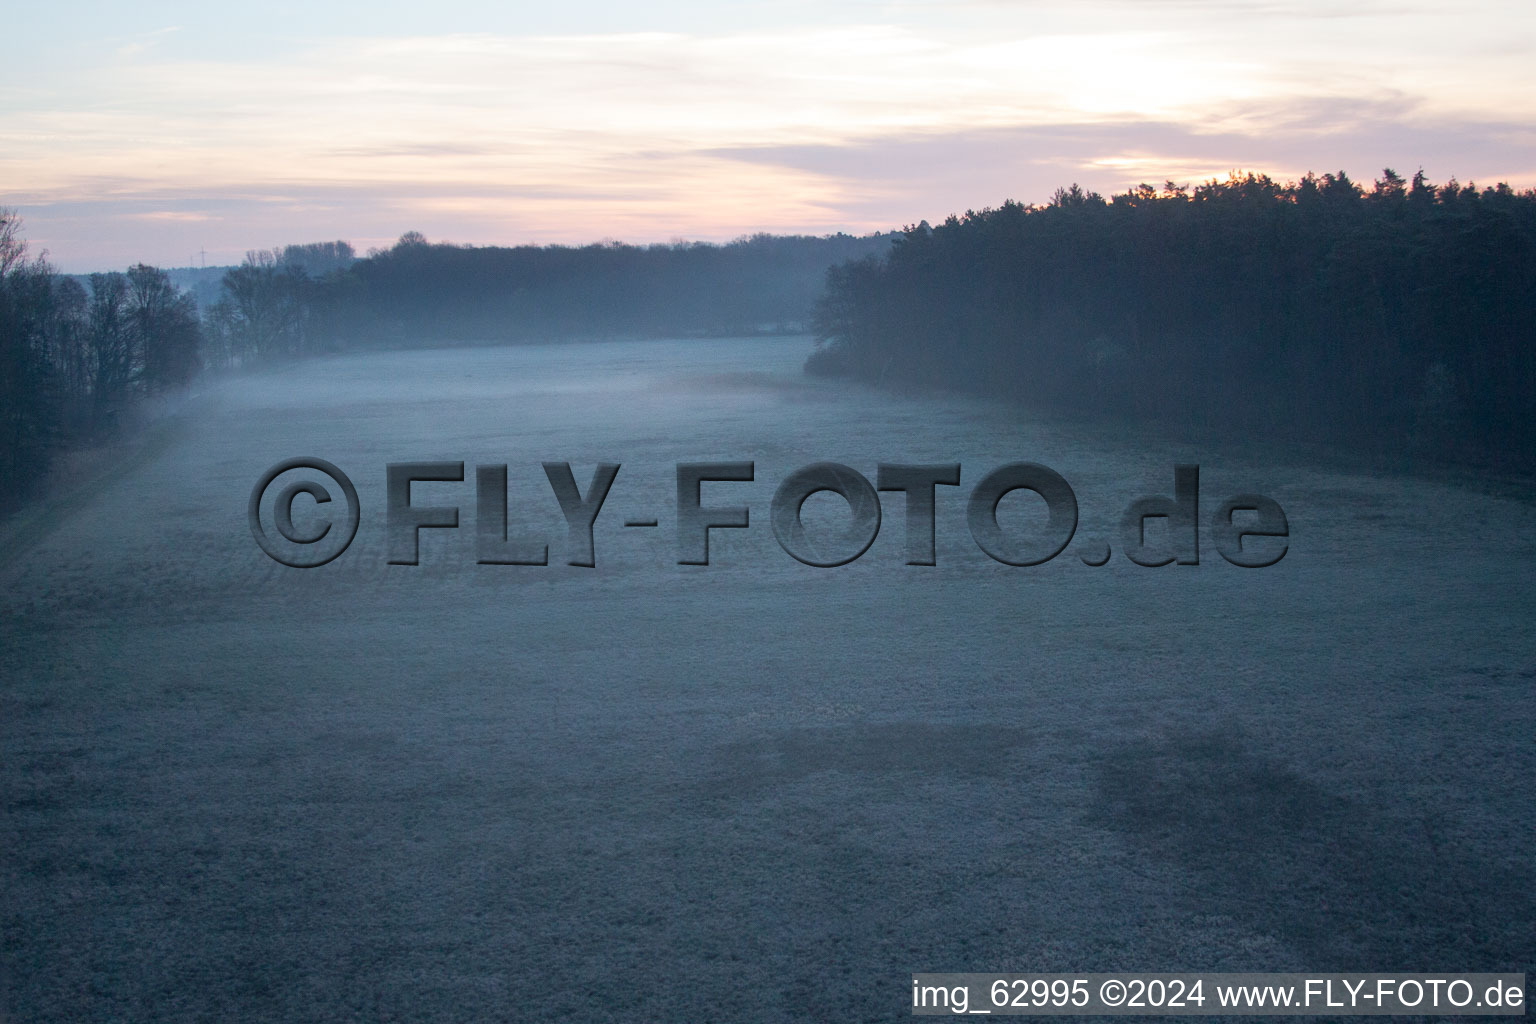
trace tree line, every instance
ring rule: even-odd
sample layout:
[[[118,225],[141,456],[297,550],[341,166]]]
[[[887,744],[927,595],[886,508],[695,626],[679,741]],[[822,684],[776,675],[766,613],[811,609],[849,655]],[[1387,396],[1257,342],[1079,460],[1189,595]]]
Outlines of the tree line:
[[[1527,469],[1536,464],[1536,191],[1429,182],[1421,171],[1408,181],[1389,169],[1367,190],[1342,172],[1285,183],[1250,173],[1191,187],[1144,185],[1107,199],[1073,185],[1038,207],[1012,203],[905,229],[886,253],[833,267],[812,320],[819,347],[807,363],[807,372],[850,375],[892,387],[943,387],[1016,399],[1034,407],[1166,425],[1193,434],[1238,430]]]
[[[223,277],[221,294],[205,316],[211,361],[216,365],[245,365],[268,358],[360,347],[618,337],[723,336],[805,330],[829,267],[883,250],[892,236],[753,236],[722,245],[686,242],[641,246],[610,242],[584,246],[477,247],[430,242],[410,231],[393,246],[357,259],[345,242],[253,253]]]
[[[586,246],[474,247],[430,242],[414,231],[360,259],[345,240],[249,251],[241,264],[224,272],[216,288],[177,289],[166,271],[140,264],[120,273],[61,276],[41,257],[28,258],[15,212],[0,209],[0,507],[14,504],[45,474],[52,454],[112,432],[143,397],[183,388],[201,368],[232,369],[345,349],[448,343],[629,336],[714,336],[804,330],[829,267],[881,250],[892,236],[754,236],[723,245],[692,243],[640,246],[609,242]]]
[[[51,453],[109,432],[141,398],[185,386],[202,367],[231,368],[345,348],[582,337],[724,335],[812,329],[820,342],[806,369],[903,387],[947,387],[1014,398],[1041,408],[1164,423],[1200,431],[1239,429],[1536,468],[1536,192],[1404,179],[1389,169],[1367,190],[1341,172],[1284,184],[1252,173],[1191,187],[1144,185],[1108,199],[1073,185],[1038,207],[1013,202],[886,236],[754,236],[726,244],[475,247],[431,243],[414,231],[360,259],[346,241],[251,252],[199,303],[155,267],[70,278],[28,253],[14,212],[0,208],[0,504],[12,503],[46,470]]]

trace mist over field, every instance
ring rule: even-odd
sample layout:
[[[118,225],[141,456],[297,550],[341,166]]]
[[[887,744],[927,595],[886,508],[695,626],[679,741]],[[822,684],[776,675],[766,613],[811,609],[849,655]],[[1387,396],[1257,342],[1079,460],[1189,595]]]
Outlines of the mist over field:
[[[1444,471],[1382,472],[1270,432],[1214,436],[1059,417],[971,394],[881,390],[855,377],[806,376],[813,338],[797,335],[341,352],[203,378],[144,433],[0,526],[0,794],[0,1017],[21,1020],[886,1020],[908,1017],[913,971],[1525,971],[1536,948],[1535,631],[1536,514],[1528,485]],[[961,463],[961,486],[937,488],[936,566],[907,566],[904,497],[885,491],[879,537],[860,559],[836,569],[804,566],[780,549],[768,522],[774,488],[795,469],[829,459],[875,479],[878,463]],[[346,553],[316,570],[289,569],[261,553],[246,521],[249,492],[270,465],[300,454],[329,459],[356,482],[362,525]],[[965,503],[983,474],[1020,460],[1052,467],[1075,489],[1081,518],[1067,551],[1038,567],[1003,566],[977,548]],[[1135,498],[1172,493],[1178,463],[1200,465],[1200,564],[1143,568],[1124,558],[1119,519]],[[421,530],[419,566],[387,564],[385,464],[462,460],[465,482],[415,484],[412,504],[458,506],[458,530]],[[703,505],[750,507],[750,527],[710,531],[710,566],[678,565],[676,464],[751,460],[754,481],[704,484]],[[1208,516],[1227,496],[1272,497],[1290,524],[1285,558],[1264,569],[1238,569],[1214,550]],[[477,565],[475,465],[508,464],[509,526],[547,540],[548,566]],[[595,568],[570,567],[566,525],[540,463],[567,461],[584,492],[598,462],[621,464],[594,530]],[[1039,530],[1043,503],[1016,491],[997,510],[1006,530]],[[848,516],[841,499],[822,493],[805,504],[808,529],[833,530]],[[309,530],[321,510],[301,497],[295,525]]]
[[[1075,1018],[1163,1009],[1158,1021],[1299,1003],[1314,1014],[1526,1011],[1536,932],[1536,11],[1532,0],[1223,0],[414,3],[79,2],[7,8],[0,74],[0,1024],[589,1021],[634,1024],[797,1024],[1052,1010]]]

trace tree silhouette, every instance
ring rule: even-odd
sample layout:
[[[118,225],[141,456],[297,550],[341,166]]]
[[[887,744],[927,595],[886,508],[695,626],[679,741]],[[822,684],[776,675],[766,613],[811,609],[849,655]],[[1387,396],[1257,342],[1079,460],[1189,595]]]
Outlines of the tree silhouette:
[[[54,452],[110,428],[140,394],[184,387],[199,369],[201,333],[197,307],[189,296],[177,292],[163,271],[140,264],[126,272],[90,275],[88,292],[77,280],[55,274],[44,258],[28,258],[15,212],[0,207],[0,505],[14,504],[44,475]]]

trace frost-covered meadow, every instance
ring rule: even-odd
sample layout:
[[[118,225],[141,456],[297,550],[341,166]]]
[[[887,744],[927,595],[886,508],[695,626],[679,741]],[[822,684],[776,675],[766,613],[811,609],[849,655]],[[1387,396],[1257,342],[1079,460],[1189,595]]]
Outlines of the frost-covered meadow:
[[[0,561],[0,921],[0,1020],[903,1020],[913,971],[1296,970],[1528,970],[1536,944],[1536,508],[1520,489],[1353,474],[1268,438],[1194,447],[1104,428],[1042,422],[973,399],[905,397],[803,377],[805,339],[580,344],[397,352],[322,359],[208,385],[100,485],[12,521]],[[962,487],[938,489],[938,566],[905,566],[903,497],[886,493],[880,537],[860,560],[835,570],[802,566],[779,549],[767,522],[773,488],[793,469],[824,459],[874,477],[877,462],[961,462]],[[1235,569],[1204,539],[1201,565],[1139,568],[1119,553],[1118,516],[1134,497],[1171,492],[1174,463],[1199,462],[1203,516],[1227,495],[1256,490],[1283,504],[1291,526],[1289,554],[1267,570]],[[295,454],[328,458],[357,482],[363,523],[352,548],[322,569],[289,570],[260,553],[245,521],[249,490],[266,467]],[[966,532],[965,498],[982,473],[1012,460],[1048,464],[1075,487],[1082,518],[1071,548],[1044,567],[1014,568],[989,561]],[[386,564],[384,464],[437,459],[466,462],[466,482],[416,485],[416,503],[459,505],[460,529],[423,531],[419,567]],[[705,505],[749,505],[752,527],[712,532],[710,567],[676,565],[675,463],[754,460],[755,482],[705,485]],[[549,538],[549,567],[476,565],[473,465],[508,463],[514,524]],[[623,464],[595,528],[596,569],[566,566],[565,527],[539,463],[569,460],[583,489],[598,461]],[[1082,564],[1078,547],[1107,539],[1117,552],[1103,569]],[[1021,530],[1036,510],[1018,493],[999,512]],[[837,498],[809,501],[808,519],[836,519]]]

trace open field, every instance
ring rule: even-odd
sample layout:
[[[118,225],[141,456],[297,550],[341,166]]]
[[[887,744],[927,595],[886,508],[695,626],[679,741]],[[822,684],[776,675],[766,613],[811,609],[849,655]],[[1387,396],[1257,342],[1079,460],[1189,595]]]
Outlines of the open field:
[[[1418,480],[1357,476],[1272,452],[1206,450],[1040,422],[969,399],[913,399],[802,378],[805,338],[540,346],[385,353],[307,362],[211,386],[144,463],[69,501],[0,554],[0,1018],[8,1020],[903,1020],[912,972],[990,970],[1529,970],[1536,947],[1536,510],[1527,499]],[[819,459],[845,462],[873,479],[877,462],[962,462],[962,487],[939,489],[937,567],[905,566],[902,496],[887,493],[881,534],[864,558],[838,569],[811,569],[780,551],[767,522],[770,496],[788,472]],[[1119,554],[1118,516],[1136,496],[1171,492],[1174,462],[1199,462],[1203,517],[1228,495],[1256,491],[1280,501],[1291,521],[1290,553],[1271,569],[1235,569],[1205,540],[1199,567],[1138,568]],[[349,551],[321,569],[289,570],[260,553],[245,521],[249,489],[270,465],[297,454],[325,457],[357,482],[363,523]],[[964,498],[983,473],[1011,460],[1050,465],[1076,488],[1082,519],[1072,548],[1045,566],[1017,569],[989,561],[966,532]],[[422,532],[420,566],[387,565],[383,511],[387,461],[464,460],[469,481],[416,486],[416,504],[458,504],[461,529]],[[676,565],[675,463],[755,460],[755,482],[705,484],[705,505],[750,505],[752,528],[712,532],[710,567]],[[476,565],[473,465],[508,463],[514,522],[549,537],[549,567]],[[597,461],[623,464],[596,527],[596,569],[566,566],[565,526],[539,463],[568,460],[584,490]],[[1107,567],[1084,566],[1077,548],[1096,539],[1117,547]],[[1029,501],[1005,498],[1004,522],[1027,523]],[[818,495],[806,511],[825,518],[837,500]],[[659,518],[656,530],[624,528],[628,516]]]

